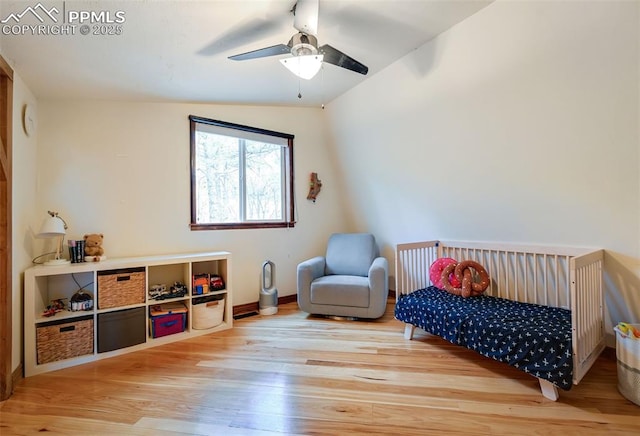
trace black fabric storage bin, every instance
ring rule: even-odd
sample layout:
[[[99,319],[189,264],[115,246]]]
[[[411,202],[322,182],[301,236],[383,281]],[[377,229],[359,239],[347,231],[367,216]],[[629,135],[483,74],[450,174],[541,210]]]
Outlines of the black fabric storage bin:
[[[98,321],[97,336],[98,341],[97,348],[98,353],[106,352],[123,348],[143,343],[146,341],[146,336],[145,307],[135,308],[105,313],[99,313],[97,316]]]

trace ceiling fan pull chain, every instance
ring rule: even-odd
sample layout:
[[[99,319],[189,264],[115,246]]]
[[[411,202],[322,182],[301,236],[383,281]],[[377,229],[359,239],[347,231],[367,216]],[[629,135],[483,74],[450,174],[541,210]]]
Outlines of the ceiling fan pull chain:
[[[322,100],[321,107],[323,111],[325,108],[324,99],[325,101],[325,96],[324,77],[324,64],[322,64],[321,69],[321,98]]]
[[[298,98],[300,99],[302,98],[301,89],[301,81],[299,77],[298,80]]]

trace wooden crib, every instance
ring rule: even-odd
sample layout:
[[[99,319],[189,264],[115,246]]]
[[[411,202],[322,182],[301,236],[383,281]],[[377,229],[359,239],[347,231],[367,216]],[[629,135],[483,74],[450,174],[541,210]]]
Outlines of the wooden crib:
[[[570,335],[573,365],[572,381],[575,386],[581,380],[605,347],[603,282],[602,278],[603,250],[555,247],[529,246],[475,242],[428,241],[396,245],[396,299],[430,286],[429,267],[437,258],[450,257],[459,261],[472,260],[482,264],[489,274],[491,282],[484,294],[513,301],[567,309],[571,311]],[[538,378],[543,396],[554,401],[558,399],[557,386],[542,378]],[[412,339],[416,326],[405,322],[405,338]]]

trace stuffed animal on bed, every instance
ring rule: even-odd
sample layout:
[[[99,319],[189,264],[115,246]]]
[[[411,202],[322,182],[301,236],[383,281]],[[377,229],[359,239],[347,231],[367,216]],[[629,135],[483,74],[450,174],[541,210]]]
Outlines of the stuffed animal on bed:
[[[442,279],[442,288],[448,292],[455,295],[459,295],[465,298],[482,294],[488,288],[490,281],[489,275],[482,265],[473,261],[468,260],[455,264],[449,264],[442,272],[441,281]],[[453,273],[457,280],[461,282],[461,287],[456,287],[450,282],[449,277]],[[474,276],[471,269],[475,270],[476,274],[479,279],[478,283],[473,281]]]
[[[437,258],[431,265],[429,271],[429,275],[430,279],[434,286],[440,289],[443,289],[442,278],[442,273],[444,269],[448,266],[452,264],[457,264],[456,260],[452,258]],[[461,283],[452,272],[449,277],[449,282],[455,287],[461,287]]]

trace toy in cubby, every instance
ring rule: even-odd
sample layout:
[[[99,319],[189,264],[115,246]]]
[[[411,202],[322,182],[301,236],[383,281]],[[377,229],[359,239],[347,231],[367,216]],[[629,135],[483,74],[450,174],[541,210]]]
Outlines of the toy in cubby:
[[[185,296],[188,292],[186,285],[178,281],[179,282],[175,282],[167,291],[167,286],[164,284],[160,284],[152,285],[149,290],[149,298],[153,300],[163,300],[173,298],[179,298]]]
[[[206,294],[210,292],[221,290],[225,289],[224,281],[220,275],[214,274],[210,274],[204,273],[202,274],[197,274],[193,275],[192,295],[199,295]]]
[[[210,274],[197,274],[193,276],[192,295],[200,295],[209,293]]]

